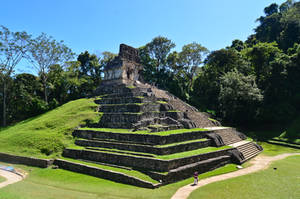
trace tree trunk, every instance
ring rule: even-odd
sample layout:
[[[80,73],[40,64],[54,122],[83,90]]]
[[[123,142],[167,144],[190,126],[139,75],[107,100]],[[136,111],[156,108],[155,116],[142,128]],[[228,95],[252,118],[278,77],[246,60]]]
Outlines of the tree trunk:
[[[48,103],[47,90],[47,85],[45,81],[44,80],[43,86],[44,84],[44,98],[47,105]]]
[[[6,124],[6,83],[4,78],[3,85],[3,125],[5,128]]]

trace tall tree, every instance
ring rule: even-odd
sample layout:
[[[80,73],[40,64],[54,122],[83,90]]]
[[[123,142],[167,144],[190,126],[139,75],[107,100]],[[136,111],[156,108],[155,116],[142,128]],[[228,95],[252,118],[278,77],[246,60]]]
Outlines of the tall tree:
[[[6,114],[7,104],[6,99],[8,90],[7,87],[8,87],[7,83],[9,82],[8,80],[14,71],[15,68],[24,56],[27,50],[28,45],[28,39],[31,37],[25,32],[13,32],[9,31],[9,29],[3,26],[0,26],[0,71],[1,75],[0,76],[2,79],[2,106],[3,104],[2,111],[2,117],[3,121],[2,125],[6,127],[7,121]]]
[[[172,41],[165,37],[159,36],[153,39],[150,43],[146,44],[146,45],[142,52],[142,61],[148,61],[148,63],[141,62],[147,67],[149,67],[144,70],[149,70],[149,68],[152,74],[153,80],[152,82],[157,84],[159,87],[166,88],[166,82],[168,78],[168,74],[169,69],[167,65],[167,58],[171,50],[171,49],[175,47],[175,45]]]
[[[227,122],[243,123],[255,120],[254,119],[258,114],[258,104],[262,101],[263,97],[261,93],[260,89],[258,89],[255,83],[255,76],[252,75],[246,76],[234,69],[233,71],[224,74],[220,79],[220,83],[221,87],[219,97],[218,97],[221,115]]]
[[[202,45],[195,42],[193,42],[193,43],[182,46],[182,50],[179,54],[179,61],[180,65],[182,65],[185,77],[185,81],[187,82],[186,89],[187,94],[189,94],[189,93],[192,88],[194,79],[200,66],[203,62],[203,57],[209,52],[207,48],[203,47]]]
[[[44,33],[41,34],[41,35],[36,38],[31,40],[29,50],[30,54],[28,58],[38,72],[42,81],[44,89],[44,99],[47,104],[48,102],[48,95],[47,91],[48,91],[47,85],[48,79],[48,72],[50,68],[51,65],[57,64],[64,65],[65,62],[68,61],[73,58],[74,54],[71,49],[66,46],[63,42],[64,41],[57,41],[50,36],[49,36]]]

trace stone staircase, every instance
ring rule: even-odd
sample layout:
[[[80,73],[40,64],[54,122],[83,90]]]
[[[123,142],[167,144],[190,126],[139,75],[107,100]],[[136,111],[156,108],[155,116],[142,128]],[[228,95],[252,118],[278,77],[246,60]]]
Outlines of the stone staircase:
[[[262,148],[256,144],[252,142],[248,142],[244,144],[237,147],[236,148],[242,153],[244,158],[243,161],[244,162],[254,157],[259,154],[262,150]]]

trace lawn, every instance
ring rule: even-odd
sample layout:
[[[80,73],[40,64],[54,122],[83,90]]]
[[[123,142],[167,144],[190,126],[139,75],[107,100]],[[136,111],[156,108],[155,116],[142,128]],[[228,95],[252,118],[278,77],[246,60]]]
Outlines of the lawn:
[[[282,160],[274,162],[268,169],[262,171],[247,175],[231,179],[210,184],[196,190],[190,195],[189,199],[225,199],[223,198],[242,199],[248,198],[255,199],[296,199],[300,198],[300,173],[299,169],[300,161],[300,156],[293,156]],[[278,168],[275,170],[272,168]]]
[[[180,187],[193,182],[192,178],[165,186],[152,190],[118,183],[72,172],[59,169],[43,169],[18,165],[14,167],[19,167],[29,172],[29,176],[25,180],[1,189],[0,196],[1,199],[52,199],[56,198],[73,199],[158,199],[169,199],[176,191]],[[202,178],[229,172],[236,170],[235,165],[231,164],[210,172],[200,175],[199,178]]]
[[[241,132],[243,132],[247,134],[247,136],[251,137],[257,140],[260,140],[265,141],[274,138],[287,142],[295,143],[296,144],[300,144],[300,116],[296,117],[295,118],[295,119],[288,124],[283,125],[281,124],[276,124],[268,125],[263,127],[261,126],[253,127],[250,129],[241,129]]]
[[[64,148],[74,142],[71,134],[73,129],[88,122],[94,122],[99,121],[100,117],[98,113],[95,111],[97,106],[92,99],[81,99],[69,102],[53,110],[39,116],[25,120],[14,125],[0,130],[0,152],[5,152],[20,155],[39,157],[54,157],[59,156]]]
[[[271,144],[264,142],[258,142],[258,144],[262,146],[264,148],[264,152],[263,150],[262,154],[270,156],[273,156],[284,153],[294,153],[298,152],[299,154],[300,150],[298,149],[296,149],[282,146],[278,145]]]
[[[0,183],[6,181],[6,178],[5,178],[1,176],[0,177]]]

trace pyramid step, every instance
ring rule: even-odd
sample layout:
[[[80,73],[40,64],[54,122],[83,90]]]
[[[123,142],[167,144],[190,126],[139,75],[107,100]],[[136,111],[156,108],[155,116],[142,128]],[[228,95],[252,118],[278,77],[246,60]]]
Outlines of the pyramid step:
[[[133,96],[129,97],[115,98],[103,98],[95,100],[95,103],[98,104],[102,105],[111,104],[121,104],[138,103],[148,103],[152,101],[152,100],[148,99],[150,98],[139,96]]]
[[[178,143],[167,145],[161,145],[157,146],[145,145],[133,143],[114,141],[109,140],[109,141],[105,140],[99,141],[101,140],[85,140],[79,139],[75,141],[75,144],[80,146],[87,147],[98,147],[110,149],[114,149],[130,151],[137,152],[147,153],[151,154],[162,155],[172,154],[186,151],[190,151],[193,150],[210,146],[211,140],[206,139],[194,140],[186,142]]]
[[[213,147],[202,149],[198,149],[192,152],[185,153],[181,153],[180,156],[176,154],[177,155],[157,156],[156,158],[125,154],[120,153],[117,151],[113,152],[89,150],[87,149],[73,149],[69,148],[64,150],[62,155],[65,157],[75,159],[82,159],[111,164],[115,164],[123,166],[130,167],[138,169],[143,169],[161,172],[167,172],[170,170],[190,164],[192,164],[200,161],[218,157],[228,155],[231,148],[225,148],[227,147],[221,149]]]
[[[78,129],[73,132],[73,136],[79,138],[87,139],[91,140],[92,139],[113,140],[117,140],[123,142],[130,142],[149,145],[161,145],[187,141],[201,139],[206,137],[206,131],[201,131],[201,129],[195,129],[198,131],[188,131],[188,129],[183,129],[176,133],[174,131],[170,131],[162,132],[164,134],[158,133],[149,133],[145,131],[130,132],[128,128],[128,132],[110,132],[98,130],[94,129],[96,130],[90,129]]]
[[[100,112],[109,113],[115,113],[130,112],[134,112],[132,113],[139,112],[148,112],[159,111],[160,109],[160,104],[150,103],[137,103],[133,104],[117,104],[101,105],[99,109]]]
[[[226,156],[221,156],[201,161],[183,166],[169,171],[169,173],[161,179],[163,183],[170,183],[181,180],[189,178],[193,175],[196,170],[199,174],[207,172],[215,169],[225,165],[231,162],[231,158],[232,157],[224,155]]]

